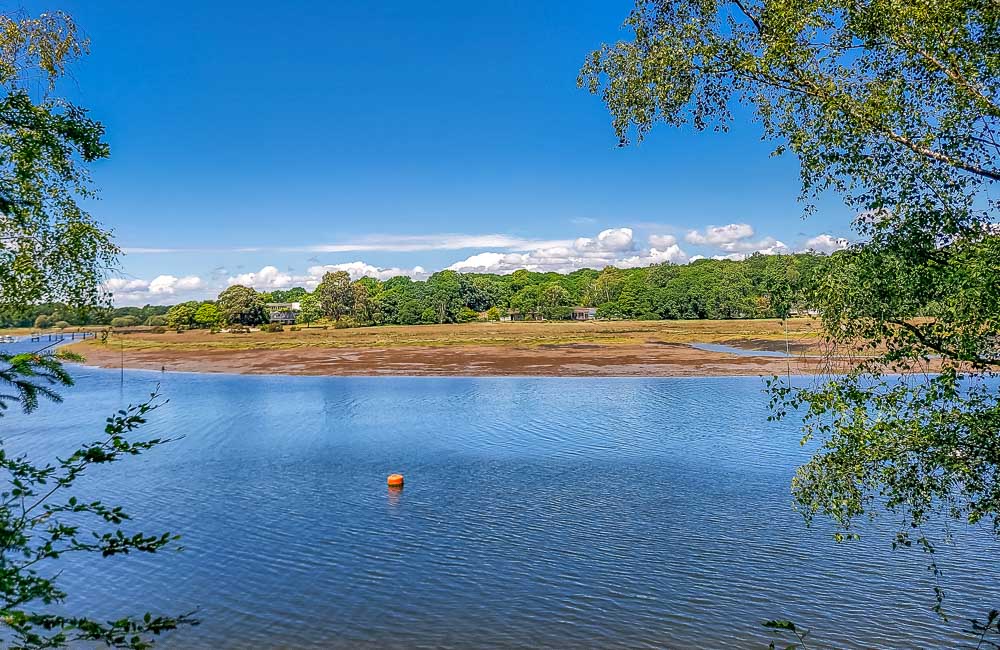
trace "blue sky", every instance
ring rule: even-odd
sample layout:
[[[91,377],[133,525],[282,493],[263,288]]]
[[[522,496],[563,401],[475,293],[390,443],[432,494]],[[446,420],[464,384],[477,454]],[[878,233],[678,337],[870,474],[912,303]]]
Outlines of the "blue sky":
[[[661,127],[639,146],[619,149],[602,102],[576,87],[576,74],[586,54],[601,43],[627,36],[619,30],[632,2],[330,2],[131,2],[106,0],[24,4],[29,12],[60,9],[70,12],[92,41],[92,55],[77,65],[62,91],[105,123],[113,155],[93,168],[102,199],[89,207],[126,250],[119,279],[110,285],[121,305],[212,296],[232,281],[250,282],[263,289],[289,284],[310,284],[324,269],[344,267],[356,274],[426,273],[445,268],[508,271],[518,265],[559,270],[610,263],[637,265],[660,260],[800,249],[849,235],[850,214],[835,200],[824,202],[817,214],[803,221],[796,162],[789,157],[773,159],[748,114],[740,114],[727,134]]]

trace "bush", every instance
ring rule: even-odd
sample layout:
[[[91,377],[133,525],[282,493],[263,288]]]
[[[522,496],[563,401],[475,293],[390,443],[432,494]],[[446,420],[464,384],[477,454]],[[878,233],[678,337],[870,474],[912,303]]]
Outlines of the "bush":
[[[280,323],[272,323],[262,326],[263,331],[275,333],[276,332],[282,332],[284,328]]]
[[[51,317],[43,314],[37,317],[34,322],[34,327],[38,329],[45,329],[51,327]]]
[[[228,328],[228,332],[236,334],[249,334],[251,330],[248,327],[237,325]]]
[[[60,320],[54,324],[54,327],[61,329],[65,329],[71,327],[70,323],[64,320]]]
[[[154,327],[149,331],[152,333],[157,334],[161,334],[165,333],[166,329],[167,328],[160,326],[156,326],[158,327]]]
[[[123,328],[136,326],[139,322],[137,318],[133,316],[124,316],[111,319],[111,326],[114,328]]]
[[[460,310],[456,318],[457,322],[462,323],[472,322],[479,319],[479,314],[474,310],[464,305]]]
[[[488,308],[486,315],[486,320],[491,321],[499,321],[501,317],[501,313],[499,309],[495,306]]]
[[[299,331],[300,328],[294,325],[290,327],[290,331],[295,332]]]
[[[153,315],[148,318],[145,323],[148,326],[159,327],[163,327],[167,325],[167,318],[163,315]]]

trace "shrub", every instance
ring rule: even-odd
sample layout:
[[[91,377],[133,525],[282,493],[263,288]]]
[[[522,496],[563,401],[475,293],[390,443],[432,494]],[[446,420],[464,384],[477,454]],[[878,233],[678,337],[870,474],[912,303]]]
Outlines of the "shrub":
[[[43,329],[51,327],[51,317],[43,314],[37,317],[34,322],[34,327],[38,329]]]
[[[54,324],[54,327],[61,329],[65,329],[71,327],[70,323],[64,320],[60,320]]]
[[[152,333],[157,334],[161,334],[165,333],[166,329],[167,328],[160,326],[156,326],[158,327],[154,327],[149,331]]]
[[[137,325],[139,321],[136,317],[132,316],[124,316],[111,319],[111,326],[115,328],[120,328],[131,327]]]
[[[460,310],[456,318],[457,322],[462,323],[472,322],[479,319],[479,314],[474,310],[465,305]]]
[[[148,318],[145,323],[148,326],[159,327],[163,327],[167,325],[167,318],[163,315],[153,315]]]
[[[299,331],[299,327],[298,327],[294,325],[289,328],[291,330],[289,331],[295,332]]]
[[[275,333],[274,332],[283,332],[283,326],[279,323],[271,323],[266,325],[262,326],[263,331]]]

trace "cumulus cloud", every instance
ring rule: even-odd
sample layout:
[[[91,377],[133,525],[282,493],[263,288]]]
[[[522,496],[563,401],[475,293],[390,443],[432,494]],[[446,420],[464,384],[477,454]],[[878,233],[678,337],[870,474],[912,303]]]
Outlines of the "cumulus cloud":
[[[787,246],[782,242],[772,237],[765,237],[759,240],[743,239],[718,245],[718,248],[728,253],[741,252],[748,253],[755,252],[759,252],[767,254],[775,254],[782,251],[786,252],[790,252]]]
[[[344,250],[430,250],[472,247],[480,250],[445,267],[460,272],[484,272],[505,274],[521,269],[534,271],[567,273],[583,268],[601,268],[610,265],[625,269],[663,263],[683,264],[705,258],[739,260],[756,253],[771,255],[792,253],[791,247],[773,237],[756,237],[753,227],[743,222],[688,231],[684,237],[685,242],[704,247],[698,255],[690,256],[682,249],[677,237],[669,234],[650,234],[645,243],[638,241],[632,228],[607,228],[594,236],[555,240],[525,239],[502,235],[456,235],[388,236],[379,241],[371,238],[344,245],[304,247],[296,251],[340,252]],[[308,256],[306,270],[297,272],[269,264],[250,272],[230,271],[221,266],[205,272],[206,282],[197,276],[159,275],[151,280],[116,278],[108,280],[104,286],[117,304],[174,303],[186,300],[212,298],[228,285],[243,284],[264,291],[302,286],[310,290],[315,288],[326,272],[345,271],[354,279],[367,276],[383,280],[400,275],[423,280],[434,270],[418,266],[407,268],[374,265],[361,260],[324,265],[314,256]],[[800,249],[828,253],[847,247],[848,241],[825,233],[805,240]],[[670,231],[670,225],[642,226],[648,232]]]
[[[689,261],[688,256],[677,244],[673,244],[662,249],[652,248],[641,254],[621,259],[614,264],[620,268],[631,268],[648,266],[668,262],[674,264],[684,264]]]
[[[686,234],[685,240],[693,244],[712,247],[722,252],[713,256],[713,259],[721,259],[740,260],[753,253],[759,253],[768,255],[792,253],[791,248],[783,242],[769,236],[758,239],[753,239],[755,232],[751,225],[744,223],[734,223],[722,226],[709,226],[702,231],[692,230]]]
[[[288,288],[292,286],[294,280],[292,274],[281,272],[276,266],[263,266],[259,271],[240,274],[227,278],[227,285],[234,285],[238,284],[252,287],[255,289],[267,291]]]
[[[651,235],[649,238],[649,244],[653,247],[663,249],[675,245],[679,242],[676,237],[672,235]]]
[[[571,245],[559,245],[528,251],[524,253],[491,251],[476,254],[452,264],[449,269],[462,272],[510,273],[519,269],[526,269],[531,271],[568,273],[581,268],[602,268],[608,265],[627,267],[643,266],[662,262],[685,263],[687,256],[676,243],[676,239],[670,241],[666,235],[656,241],[660,245],[639,251],[631,228],[615,228],[601,231],[595,238],[584,237],[574,240]]]
[[[104,291],[112,295],[115,304],[124,305],[137,305],[160,301],[176,302],[180,298],[184,297],[203,288],[205,284],[199,276],[187,276],[179,277],[172,275],[160,275],[151,280],[118,278],[109,278],[103,285]]]
[[[844,238],[836,238],[828,234],[820,234],[805,241],[804,246],[804,250],[830,254],[836,251],[846,249],[850,242]]]
[[[684,238],[688,242],[697,245],[705,245],[721,247],[754,236],[754,230],[749,224],[741,223],[734,223],[722,226],[709,226],[702,232],[695,230],[690,230]]]
[[[262,291],[269,291],[300,286],[312,290],[318,285],[325,273],[329,272],[346,271],[353,280],[366,276],[383,280],[402,275],[421,280],[429,275],[420,265],[409,270],[396,267],[379,267],[360,261],[346,263],[310,266],[305,274],[297,274],[281,271],[275,266],[264,266],[259,271],[240,274],[227,278],[227,285],[241,284]]]
[[[362,277],[370,277],[383,280],[398,276],[406,276],[416,279],[423,279],[429,275],[422,266],[416,266],[411,269],[404,269],[396,267],[383,268],[374,266],[361,261],[327,265],[320,265],[309,267],[308,271],[310,279],[304,284],[315,286],[326,272],[346,271],[354,281]]]

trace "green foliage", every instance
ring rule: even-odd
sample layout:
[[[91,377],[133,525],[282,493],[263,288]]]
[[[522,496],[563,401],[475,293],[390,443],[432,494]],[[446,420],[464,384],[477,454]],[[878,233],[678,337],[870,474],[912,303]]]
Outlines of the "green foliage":
[[[104,273],[112,265],[118,249],[76,201],[93,195],[85,164],[109,156],[102,125],[88,117],[85,110],[54,94],[55,85],[68,65],[87,53],[87,41],[79,37],[72,19],[59,11],[35,17],[0,15],[0,180],[0,306],[20,306],[59,299],[74,305],[89,305],[97,302]],[[29,90],[41,88],[37,101]]]
[[[139,324],[139,320],[133,316],[121,316],[123,317],[118,317],[111,320],[111,326],[115,328],[123,328],[135,326]]]
[[[209,329],[217,327],[222,320],[222,316],[218,307],[214,304],[209,302],[205,302],[198,307],[193,317],[195,324],[199,327]]]
[[[34,327],[38,329],[45,329],[50,327],[52,320],[50,316],[42,314],[37,317],[34,322]]]
[[[168,326],[177,329],[190,327],[194,327],[195,321],[194,319],[200,304],[194,301],[190,301],[176,305],[170,308],[165,317]]]
[[[464,305],[459,311],[456,317],[456,322],[463,323],[472,322],[479,319],[479,314],[474,310]]]
[[[433,321],[438,323],[455,322],[458,312],[462,306],[461,297],[462,284],[458,272],[446,270],[433,274],[427,281],[427,299],[434,313]],[[425,315],[421,320],[429,322]]]
[[[170,547],[179,537],[166,533],[155,535],[127,532],[121,526],[131,519],[121,508],[93,499],[82,500],[69,494],[78,478],[93,466],[114,463],[171,441],[163,438],[135,439],[132,435],[159,403],[155,392],[147,402],[121,411],[108,419],[103,438],[83,445],[54,464],[34,465],[25,457],[12,457],[0,448],[0,466],[7,474],[8,487],[0,495],[0,545],[5,559],[0,565],[0,616],[5,624],[6,647],[31,649],[60,647],[83,641],[96,642],[119,648],[148,649],[150,637],[195,621],[189,615],[166,617],[147,614],[140,618],[124,618],[108,622],[44,611],[51,604],[64,602],[68,595],[57,586],[58,574],[45,568],[66,553],[89,553],[107,557],[136,553],[153,553]],[[0,406],[6,409],[9,400],[18,400],[27,413],[37,407],[39,395],[60,400],[52,386],[72,384],[55,355],[0,355],[0,361],[7,367],[0,371],[0,381],[16,388],[18,393],[1,397]]]
[[[462,274],[451,271],[442,272],[423,282],[400,276],[385,281],[364,277],[352,282],[347,272],[329,273],[313,294],[296,289],[259,294],[249,287],[234,286],[221,293],[217,302],[187,302],[172,306],[125,307],[74,313],[65,305],[51,303],[35,306],[5,320],[0,311],[0,324],[24,326],[28,313],[47,317],[38,323],[54,322],[56,315],[68,314],[70,325],[109,324],[123,318],[134,318],[136,323],[175,329],[212,328],[228,322],[229,328],[262,324],[269,320],[262,303],[265,297],[295,297],[301,306],[295,323],[308,325],[325,317],[346,321],[348,326],[367,325],[466,322],[473,319],[467,310],[498,320],[509,309],[551,320],[570,319],[573,306],[598,306],[600,318],[629,319],[678,319],[775,318],[811,306],[819,277],[842,252],[832,257],[810,254],[780,255],[754,255],[743,261],[703,260],[680,266],[664,264],[643,268],[591,270],[585,269],[568,274],[519,271],[510,275]]]
[[[300,305],[300,311],[296,317],[296,323],[310,324],[315,321],[320,319],[322,316],[321,308],[318,300],[314,294],[306,294],[299,299]]]
[[[221,322],[231,325],[238,325],[251,326],[267,322],[268,318],[263,301],[260,296],[254,289],[240,285],[232,285],[219,294],[215,302]]]
[[[806,638],[809,634],[809,631],[798,627],[792,622],[787,620],[768,620],[763,623],[763,627],[767,628],[782,636],[790,636],[796,640],[791,643],[783,643],[779,646],[773,641],[770,642],[768,648],[774,650],[779,647],[783,650],[799,650],[807,647]]]
[[[346,271],[326,272],[314,293],[318,300],[321,312],[326,317],[339,322],[342,316],[348,313],[354,301],[354,293],[349,275]]]
[[[0,14],[0,309],[0,321],[7,324],[32,318],[38,326],[79,324],[100,300],[100,281],[118,252],[108,236],[80,207],[76,200],[93,196],[84,164],[108,156],[101,125],[88,118],[84,110],[52,95],[57,79],[87,48],[69,17],[57,11],[34,18]],[[27,456],[13,457],[0,446],[0,465],[7,482],[0,490],[0,640],[3,647],[30,649],[99,644],[120,648],[147,649],[151,637],[193,621],[189,616],[125,618],[102,622],[68,613],[67,594],[58,587],[59,568],[52,563],[67,553],[107,557],[139,552],[153,553],[171,546],[176,538],[168,533],[152,535],[124,530],[129,514],[98,499],[81,500],[71,493],[77,479],[93,466],[111,464],[168,442],[167,438],[136,439],[134,433],[158,403],[155,394],[145,403],[123,410],[108,419],[103,436],[46,465],[33,464]],[[15,356],[0,352],[0,415],[16,402],[29,414],[43,397],[59,402],[58,387],[73,383],[61,361],[82,359],[68,353],[52,354],[44,350]],[[133,314],[103,310],[107,322],[134,323],[142,321]],[[43,89],[38,102],[27,91]]]
[[[934,550],[924,524],[938,518],[988,524],[989,535],[1000,535],[1000,455],[996,443],[1000,412],[995,384],[1000,326],[1000,253],[991,185],[1000,179],[998,132],[1000,125],[1000,4],[975,0],[908,1],[904,0],[801,2],[794,0],[640,0],[627,22],[631,40],[601,47],[584,65],[579,82],[604,98],[621,142],[646,134],[656,123],[724,129],[730,126],[732,103],[752,106],[776,154],[792,153],[800,163],[803,197],[809,200],[831,190],[859,215],[854,224],[862,242],[829,260],[828,268],[811,282],[793,274],[767,273],[756,305],[780,314],[791,312],[797,298],[785,289],[799,282],[808,286],[807,301],[820,308],[832,350],[849,372],[800,390],[775,379],[770,385],[774,418],[802,408],[806,439],[816,439],[822,448],[794,479],[794,497],[807,519],[822,514],[839,524],[836,540],[854,539],[853,520],[888,512],[900,517],[901,530],[892,543]],[[749,309],[743,280],[735,276],[724,282],[726,311]]]

